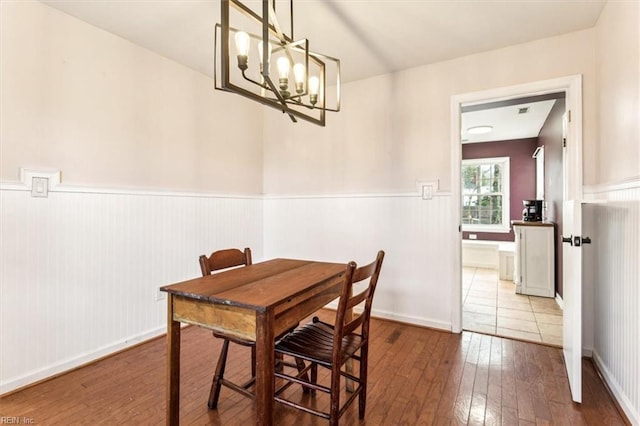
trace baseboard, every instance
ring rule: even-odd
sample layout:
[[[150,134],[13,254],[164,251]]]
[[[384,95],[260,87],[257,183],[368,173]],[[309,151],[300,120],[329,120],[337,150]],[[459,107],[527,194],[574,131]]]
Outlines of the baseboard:
[[[451,332],[452,328],[451,323],[432,320],[422,317],[404,315],[400,315],[387,311],[372,309],[371,312],[371,317],[380,319],[384,319],[396,322],[412,325],[420,326],[444,331]],[[337,302],[334,301],[326,305],[324,308],[335,311],[337,308]],[[362,309],[354,308],[354,312],[358,313],[362,312]]]
[[[631,425],[640,425],[640,413],[637,408],[634,408],[632,403],[628,398],[621,390],[609,371],[605,366],[601,358],[596,351],[593,351],[593,355],[592,359],[595,366],[602,379],[613,398],[621,413]]]
[[[468,261],[463,261],[465,262],[461,265],[464,267],[469,267],[485,269],[498,270],[498,267],[493,263],[488,263]]]
[[[163,326],[126,338],[94,350],[37,370],[28,373],[16,378],[0,383],[0,396],[17,391],[21,389],[55,377],[98,360],[105,357],[110,356],[118,352],[159,336],[166,333],[166,326]]]
[[[391,312],[372,309],[371,316],[377,318],[390,320],[407,324],[421,326],[444,331],[451,332],[452,328],[452,324],[451,323],[432,320],[422,317],[403,315],[399,315]]]

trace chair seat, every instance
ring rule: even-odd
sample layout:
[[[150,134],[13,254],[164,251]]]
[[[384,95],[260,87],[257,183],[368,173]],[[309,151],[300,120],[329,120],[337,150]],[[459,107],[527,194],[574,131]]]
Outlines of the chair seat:
[[[213,336],[217,338],[224,339],[228,340],[232,342],[240,345],[249,347],[255,345],[255,342],[237,337],[235,336],[228,335],[221,332],[213,331]]]
[[[249,340],[234,336],[225,334],[224,332],[213,331],[213,337],[221,339],[225,339],[242,346],[250,347],[255,346],[255,341]],[[293,331],[298,324],[295,325],[295,326],[287,330],[281,334],[276,337],[276,341],[280,339],[284,336]]]
[[[334,332],[333,326],[323,322],[313,322],[305,325],[287,335],[276,344],[276,351],[285,354],[312,361],[329,368],[332,363],[332,356]],[[344,336],[342,340],[341,358],[341,364],[354,355],[354,354],[362,345],[362,339],[360,335],[354,334],[349,334]]]

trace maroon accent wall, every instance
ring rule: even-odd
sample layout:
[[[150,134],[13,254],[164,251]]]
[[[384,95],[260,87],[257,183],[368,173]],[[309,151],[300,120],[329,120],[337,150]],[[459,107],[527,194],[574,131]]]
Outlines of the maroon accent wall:
[[[535,199],[535,160],[532,155],[538,145],[538,138],[526,138],[528,139],[462,144],[462,159],[470,159],[500,157],[510,157],[510,214],[511,220],[521,220],[523,207],[522,201],[526,199]],[[514,241],[514,234],[512,230],[508,233],[471,232],[477,235],[477,240]],[[462,239],[468,239],[469,232],[464,231]]]
[[[556,266],[555,270],[556,278],[556,292],[562,297],[563,292],[562,273],[562,243],[560,237],[562,233],[563,181],[563,138],[562,131],[563,127],[562,122],[564,113],[566,108],[564,99],[558,99],[554,105],[541,130],[538,139],[538,146],[544,146],[545,152],[544,166],[545,170],[545,199],[547,203],[547,212],[548,220],[556,223],[556,248],[555,252]]]

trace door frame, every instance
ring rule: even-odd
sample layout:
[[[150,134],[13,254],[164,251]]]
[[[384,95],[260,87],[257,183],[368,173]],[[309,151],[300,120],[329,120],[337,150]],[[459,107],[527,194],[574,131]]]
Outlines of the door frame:
[[[451,321],[451,331],[459,334],[462,330],[462,262],[461,201],[461,179],[460,175],[462,156],[460,120],[461,108],[465,106],[565,91],[566,110],[571,111],[571,120],[568,124],[572,142],[567,145],[567,168],[564,174],[566,179],[564,199],[582,200],[582,171],[583,167],[582,150],[582,74],[570,76],[546,80],[455,95],[451,97],[451,168],[452,202],[456,204],[451,209],[454,216],[454,223],[458,228],[457,237],[454,244],[453,269],[457,284],[453,286],[452,292]]]

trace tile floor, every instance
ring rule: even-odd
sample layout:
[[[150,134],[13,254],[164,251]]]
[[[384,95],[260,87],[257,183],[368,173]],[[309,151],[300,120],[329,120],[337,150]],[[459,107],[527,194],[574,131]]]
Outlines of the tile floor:
[[[498,280],[498,270],[469,267],[463,267],[463,328],[467,330],[506,337],[510,337],[535,342],[541,342],[552,345],[562,346],[562,311],[555,300],[551,298],[522,295],[515,293],[515,286],[513,282]]]

